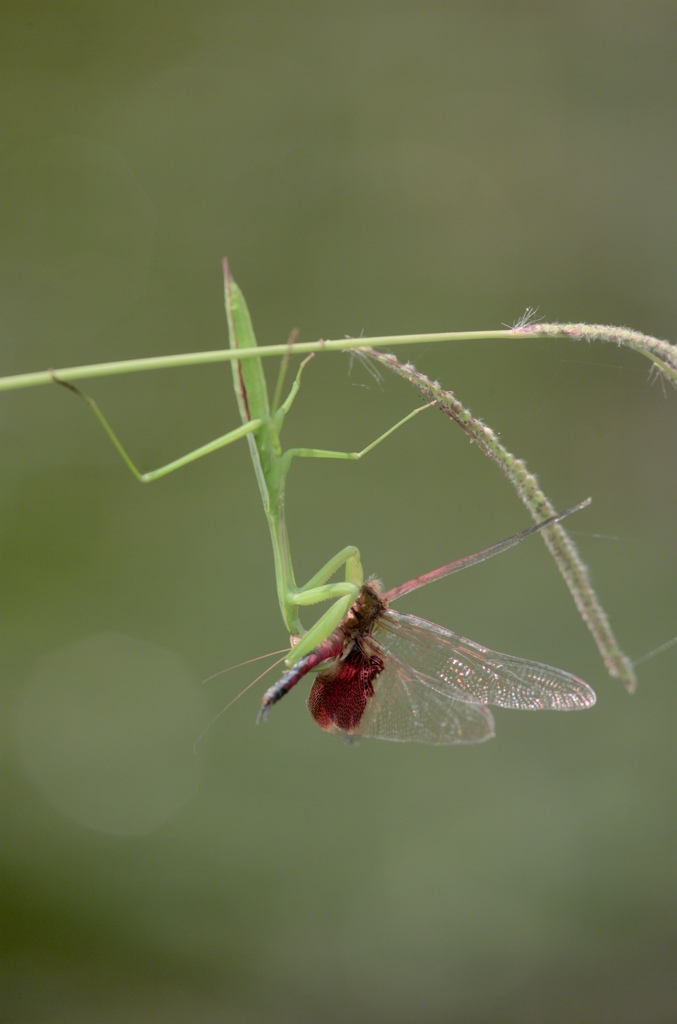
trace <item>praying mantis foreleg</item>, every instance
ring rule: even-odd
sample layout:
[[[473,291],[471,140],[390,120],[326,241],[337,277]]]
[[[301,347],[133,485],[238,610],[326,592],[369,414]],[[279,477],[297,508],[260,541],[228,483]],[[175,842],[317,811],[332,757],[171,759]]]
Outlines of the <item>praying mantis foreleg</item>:
[[[334,602],[310,629],[304,633],[295,645],[286,661],[290,664],[312,650],[333,632],[356,599],[364,579],[358,547],[350,545],[339,552],[322,567],[303,587],[290,589],[288,593],[288,598],[293,607],[308,606],[326,601]],[[345,581],[332,584],[325,582],[345,565]]]

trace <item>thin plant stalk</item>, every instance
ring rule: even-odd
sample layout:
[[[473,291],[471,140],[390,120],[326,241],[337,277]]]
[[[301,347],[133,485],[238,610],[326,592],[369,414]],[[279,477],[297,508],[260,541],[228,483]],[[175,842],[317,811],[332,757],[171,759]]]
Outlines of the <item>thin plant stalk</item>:
[[[339,352],[372,348],[388,348],[405,345],[488,340],[510,340],[516,337],[540,339],[571,338],[588,341],[599,340],[627,347],[651,360],[660,372],[672,382],[677,384],[677,346],[630,329],[601,325],[543,323],[531,324],[523,322],[510,329],[469,331],[408,335],[394,335],[287,343],[283,345],[258,346],[248,351],[236,352],[229,348],[67,367],[0,377],[0,391],[53,384],[56,376],[61,383],[147,371],[270,357],[289,358],[290,353],[297,355],[326,352]]]

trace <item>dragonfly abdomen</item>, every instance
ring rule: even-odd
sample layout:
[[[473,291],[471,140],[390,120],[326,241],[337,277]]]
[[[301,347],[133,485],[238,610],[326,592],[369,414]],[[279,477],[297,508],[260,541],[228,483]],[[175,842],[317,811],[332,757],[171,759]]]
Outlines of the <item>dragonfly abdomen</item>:
[[[342,643],[332,642],[332,636],[329,639],[294,663],[282,676],[279,680],[264,693],[261,706],[257,718],[257,724],[266,719],[271,706],[281,699],[301,678],[324,662],[337,656],[341,653]]]

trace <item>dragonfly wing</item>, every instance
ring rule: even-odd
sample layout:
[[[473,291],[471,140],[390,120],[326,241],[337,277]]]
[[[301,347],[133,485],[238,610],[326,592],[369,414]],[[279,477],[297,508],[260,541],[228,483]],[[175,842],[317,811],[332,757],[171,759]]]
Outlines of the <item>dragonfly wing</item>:
[[[395,657],[388,656],[385,660],[385,668],[372,683],[374,691],[359,722],[352,735],[406,742],[417,742],[436,745],[460,743],[478,743],[493,737],[495,733],[493,718],[488,708],[455,699],[451,687],[447,687],[445,692]]]
[[[596,699],[593,690],[584,682],[571,674],[550,666],[495,652],[438,625],[412,615],[402,614],[389,609],[378,621],[374,633],[379,645],[389,657],[413,667],[419,678],[424,678],[441,691],[450,686],[456,699],[482,705],[489,704],[507,708],[530,710],[548,709],[559,710],[575,710],[592,706]]]

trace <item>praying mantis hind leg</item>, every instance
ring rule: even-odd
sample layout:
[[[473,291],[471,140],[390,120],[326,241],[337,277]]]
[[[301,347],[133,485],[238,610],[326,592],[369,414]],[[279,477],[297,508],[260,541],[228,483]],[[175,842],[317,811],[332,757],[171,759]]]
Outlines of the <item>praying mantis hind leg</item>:
[[[255,419],[157,469],[144,473],[139,470],[130,457],[94,399],[84,393],[70,382],[60,380],[54,371],[50,371],[53,381],[71,391],[88,404],[121,457],[123,461],[135,478],[142,483],[149,483],[168,475],[172,472],[230,444],[255,431],[261,426],[261,420]]]

